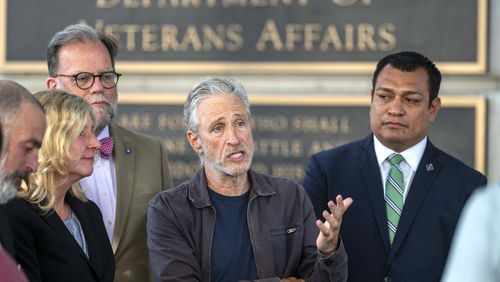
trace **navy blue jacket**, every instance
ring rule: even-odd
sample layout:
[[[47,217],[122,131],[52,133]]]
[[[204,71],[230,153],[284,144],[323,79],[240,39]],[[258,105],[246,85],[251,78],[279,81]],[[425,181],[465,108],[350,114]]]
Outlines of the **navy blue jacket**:
[[[321,211],[327,208],[327,201],[334,199],[337,194],[353,198],[354,202],[344,216],[340,232],[349,259],[348,268],[348,281],[402,281],[406,282],[417,281],[439,281],[442,273],[459,215],[466,201],[475,188],[486,184],[485,176],[449,155],[438,149],[428,142],[407,196],[393,244],[391,249],[389,242],[386,211],[383,186],[374,148],[373,134],[366,138],[340,147],[318,153],[311,156],[303,184],[313,204],[317,218],[321,218]]]

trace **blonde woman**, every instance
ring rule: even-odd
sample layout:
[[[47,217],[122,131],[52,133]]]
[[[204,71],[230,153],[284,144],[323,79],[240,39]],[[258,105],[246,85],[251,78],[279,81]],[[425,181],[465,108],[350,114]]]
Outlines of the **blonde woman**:
[[[101,213],[96,205],[87,199],[81,190],[73,185],[82,178],[91,175],[93,171],[93,163],[100,145],[94,134],[96,119],[91,106],[81,98],[56,89],[37,93],[35,97],[40,101],[46,111],[47,127],[39,154],[39,164],[38,171],[30,176],[27,184],[18,193],[17,198],[7,204],[7,213],[10,219],[14,235],[14,245],[16,252],[16,259],[28,277],[30,281],[68,281],[73,282],[82,281],[113,281],[115,268],[113,254],[102,219]]]

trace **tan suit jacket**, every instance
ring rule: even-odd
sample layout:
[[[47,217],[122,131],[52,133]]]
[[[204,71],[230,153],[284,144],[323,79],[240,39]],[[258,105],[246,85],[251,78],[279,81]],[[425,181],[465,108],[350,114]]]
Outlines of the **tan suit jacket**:
[[[166,149],[159,139],[137,133],[112,123],[110,127],[110,134],[114,139],[113,157],[115,162],[117,187],[116,188],[116,210],[115,227],[112,242],[112,247],[115,257],[116,266],[115,281],[120,282],[134,282],[151,281],[147,243],[146,226],[147,205],[150,199],[162,190],[172,187],[172,180],[169,168]]]

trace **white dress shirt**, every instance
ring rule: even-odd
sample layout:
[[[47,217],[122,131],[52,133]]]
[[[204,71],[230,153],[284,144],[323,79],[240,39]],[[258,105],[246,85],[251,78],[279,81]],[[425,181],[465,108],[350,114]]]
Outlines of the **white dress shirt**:
[[[104,223],[110,242],[112,242],[114,226],[115,225],[116,203],[116,171],[113,156],[111,155],[108,160],[100,157],[94,162],[94,169],[92,175],[82,179],[80,182],[81,187],[88,199],[89,199],[96,203],[102,214]],[[97,137],[98,141],[103,139],[110,136],[108,127],[107,125]]]
[[[409,191],[414,176],[423,155],[427,142],[427,136],[420,141],[420,142],[413,146],[399,153],[399,154],[403,156],[405,160],[400,163],[400,167],[402,171],[404,179],[404,190],[403,201],[405,201]],[[388,175],[391,167],[391,163],[387,158],[392,154],[397,152],[385,146],[373,135],[374,139],[374,147],[381,174],[384,193],[385,195],[385,186]]]

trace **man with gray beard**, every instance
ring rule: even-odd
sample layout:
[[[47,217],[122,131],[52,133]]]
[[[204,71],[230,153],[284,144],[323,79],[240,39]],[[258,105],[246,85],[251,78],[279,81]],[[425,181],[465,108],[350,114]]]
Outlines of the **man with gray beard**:
[[[8,222],[5,217],[2,209],[4,204],[14,197],[16,193],[16,189],[12,182],[12,178],[7,175],[3,169],[4,162],[3,153],[3,133],[0,125],[0,127],[0,198],[0,225],[4,230],[2,230],[0,235],[4,235],[6,224],[8,227]],[[2,281],[17,282],[25,282],[28,280],[19,268],[14,260],[4,248],[2,244],[0,244],[0,276],[2,279]]]
[[[249,280],[270,281],[347,281],[347,259],[343,245],[339,237],[339,230],[343,214],[353,201],[349,198],[343,200],[340,195],[328,204],[328,211],[323,211],[324,222],[315,219],[312,205],[303,188],[292,181],[263,174],[250,170],[254,149],[254,144],[252,135],[250,105],[244,88],[238,81],[221,78],[209,78],[199,82],[189,93],[184,106],[184,119],[187,129],[186,136],[191,146],[200,158],[201,168],[191,179],[176,187],[160,193],[149,203],[148,218],[148,243],[151,265],[156,281],[232,281]]]
[[[44,110],[38,101],[23,87],[15,82],[7,80],[0,80],[0,122],[3,127],[3,153],[0,161],[1,165],[0,170],[7,182],[3,184],[2,191],[3,201],[8,201],[16,192],[16,190],[27,177],[32,172],[36,171],[38,167],[38,152],[41,146],[46,126]],[[0,242],[5,250],[14,256],[14,250],[10,226],[5,219],[0,225]]]
[[[137,133],[122,127],[111,121],[117,109],[117,84],[121,74],[116,72],[114,59],[118,52],[118,45],[114,38],[98,33],[89,26],[76,24],[56,33],[47,46],[47,57],[49,76],[45,82],[49,89],[61,89],[86,99],[94,109],[97,117],[97,128],[95,133],[101,144],[101,158],[95,161],[93,174],[79,182],[87,197],[98,205],[102,213],[107,233],[115,256],[116,266],[115,281],[121,282],[149,281],[149,266],[146,239],[146,222],[147,202],[157,193],[172,186],[166,150],[162,142],[155,138]]]
[[[0,80],[0,123],[3,127],[0,137],[0,276],[3,281],[27,281],[26,277],[17,267],[13,259],[15,252],[10,224],[4,213],[4,204],[15,196],[21,182],[27,178],[29,174],[37,170],[38,166],[38,152],[41,146],[46,126],[44,110],[38,101],[22,86],[12,81],[6,80]]]

